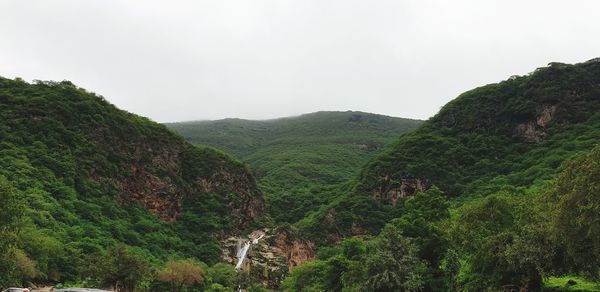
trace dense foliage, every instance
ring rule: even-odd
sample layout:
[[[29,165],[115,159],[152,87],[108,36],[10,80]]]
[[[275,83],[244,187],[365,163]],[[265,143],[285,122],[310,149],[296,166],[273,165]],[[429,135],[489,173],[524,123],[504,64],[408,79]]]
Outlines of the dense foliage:
[[[440,223],[449,217],[447,200],[438,189],[432,189],[406,201],[406,213],[385,226],[379,235],[372,239],[357,237],[346,239],[337,247],[321,249],[317,260],[294,269],[284,282],[283,287],[292,291],[306,291],[312,289],[316,291],[418,291],[424,289],[432,291],[444,290],[448,281],[447,276],[440,267],[440,263],[446,252],[448,244]]]
[[[303,220],[302,224],[305,228],[335,232],[342,236],[351,235],[351,227],[359,224],[361,228],[371,231],[378,231],[387,222],[398,215],[401,208],[388,206],[391,194],[400,190],[404,180],[418,179],[429,187],[435,186],[448,195],[456,198],[456,204],[511,188],[521,188],[543,183],[555,175],[561,163],[581,151],[590,150],[600,139],[600,63],[594,60],[582,64],[570,65],[553,63],[526,76],[515,77],[497,84],[490,84],[463,94],[443,107],[439,113],[414,131],[403,135],[391,146],[382,151],[363,169],[353,190],[317,214]],[[330,226],[324,226],[320,223],[331,213],[337,214],[336,218],[329,218]],[[377,193],[380,200],[371,200]]]
[[[557,178],[554,186],[550,192],[551,199],[556,205],[556,213],[553,217],[552,226],[553,235],[565,248],[565,257],[570,262],[569,266],[576,272],[583,272],[586,276],[600,277],[600,149],[600,145],[589,152],[568,163],[565,168]]]
[[[597,189],[600,184],[598,147],[594,148],[600,141],[600,61],[593,60],[573,65],[553,63],[526,76],[514,77],[497,84],[492,84],[464,93],[416,130],[402,136],[367,165],[358,178],[355,186],[338,190],[342,195],[325,207],[296,224],[308,236],[324,247],[341,239],[360,234],[382,234],[393,225],[418,248],[418,259],[428,264],[420,276],[424,280],[423,290],[494,291],[516,289],[541,290],[547,277],[575,275],[593,280],[600,278],[598,271],[599,219]],[[450,199],[446,202],[434,196],[415,205],[423,195],[413,184],[417,179],[430,189],[424,193],[437,192]],[[288,287],[294,287],[306,267],[301,266],[286,281]],[[390,201],[401,191],[409,191],[409,198],[400,199],[395,206]],[[439,208],[447,204],[450,210],[439,218],[430,218],[431,214],[444,214]],[[327,274],[314,277],[316,283],[327,283]],[[407,291],[411,289],[396,286],[395,290],[380,287],[379,291]],[[320,264],[327,271],[329,263],[320,259],[308,265]],[[357,273],[350,282],[365,278],[363,273]],[[378,291],[377,287],[362,287],[368,291]],[[578,155],[576,160],[560,165]]]
[[[12,279],[33,274],[27,261],[30,261],[23,252],[19,250],[15,250],[17,237],[17,228],[21,213],[21,205],[18,200],[17,191],[4,177],[0,176],[0,283],[8,283]],[[11,260],[13,258],[18,260]]]
[[[360,112],[319,112],[293,117],[261,121],[234,119],[166,124],[171,128],[182,134],[189,142],[208,145],[225,150],[249,164],[267,198],[268,213],[278,222],[293,223],[304,217],[308,213],[331,201],[338,194],[337,187],[346,182],[359,171],[372,155],[400,135],[417,127],[422,121],[397,118]]]
[[[600,120],[600,62],[593,61],[575,65],[552,63],[548,67],[540,68],[530,75],[515,77],[497,84],[491,84],[466,92],[443,107],[441,111],[416,131],[404,136],[370,163],[363,172],[358,189],[368,191],[383,183],[381,176],[388,175],[392,180],[407,177],[422,178],[451,195],[459,195],[477,193],[490,193],[497,190],[493,185],[529,186],[537,180],[547,179],[553,175],[560,163],[578,151],[591,149],[600,139],[599,125]]]
[[[288,291],[531,291],[599,290],[600,268],[600,61],[594,60],[574,65],[553,63],[530,74],[478,88],[461,95],[415,131],[401,135],[393,145],[378,153],[356,178],[348,180],[358,163],[388,142],[379,133],[400,135],[396,128],[378,128],[389,123],[361,113],[338,113],[341,123],[329,122],[325,131],[301,118],[267,122],[229,121],[172,126],[204,129],[186,138],[193,140],[205,136],[252,164],[269,194],[270,213],[279,222],[295,222],[290,228],[319,247],[316,258],[291,270],[281,287]],[[235,208],[243,199],[230,189],[219,187],[201,193],[197,179],[205,184],[219,172],[250,178],[244,166],[226,154],[204,147],[193,147],[158,124],[118,110],[101,98],[65,82],[38,82],[32,85],[20,80],[0,79],[0,266],[0,285],[22,284],[29,281],[83,283],[93,286],[118,286],[128,290],[232,291],[241,283],[251,291],[263,290],[253,277],[218,261],[221,251],[214,236],[237,229],[241,218]],[[119,185],[138,175],[140,169],[156,178],[167,178],[181,195],[181,208],[175,221],[155,216],[148,206],[123,196]],[[307,117],[320,123],[331,113],[317,113]],[[171,168],[169,162],[168,157],[178,157],[181,168]],[[252,179],[242,186],[258,194]],[[218,182],[220,186],[240,184],[239,180],[229,183]]]
[[[130,290],[168,259],[183,257],[214,264],[220,260],[221,250],[216,235],[236,229],[242,217],[236,217],[234,210],[241,200],[233,189],[216,188],[204,193],[195,181],[202,178],[210,179],[224,172],[246,183],[243,187],[254,195],[260,196],[252,179],[243,165],[224,153],[204,147],[192,146],[163,126],[141,117],[119,110],[100,97],[75,86],[69,82],[37,82],[30,84],[19,79],[13,80],[0,78],[0,243],[0,287],[38,282],[80,282],[93,275],[105,274],[106,278],[93,280],[99,284],[117,284]],[[99,265],[114,262],[130,265],[122,267],[127,274],[139,269],[139,274],[122,276],[122,271],[109,270],[119,267]],[[99,262],[96,272],[90,274],[83,268],[87,262]],[[172,221],[165,210],[172,210],[178,220]],[[95,255],[97,259],[87,259],[86,255]]]

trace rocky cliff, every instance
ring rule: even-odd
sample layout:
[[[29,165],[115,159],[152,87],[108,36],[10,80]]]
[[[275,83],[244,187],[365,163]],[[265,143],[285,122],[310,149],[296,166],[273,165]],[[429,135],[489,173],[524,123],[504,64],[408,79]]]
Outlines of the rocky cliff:
[[[268,288],[277,288],[289,270],[301,264],[314,258],[316,249],[315,245],[311,242],[298,236],[295,232],[282,228],[276,229],[262,229],[251,232],[248,236],[238,237],[229,237],[223,241],[223,260],[235,266],[238,260],[237,252],[241,247],[243,243],[260,238],[257,243],[251,245],[247,258],[243,266],[243,270],[262,280],[264,286]]]

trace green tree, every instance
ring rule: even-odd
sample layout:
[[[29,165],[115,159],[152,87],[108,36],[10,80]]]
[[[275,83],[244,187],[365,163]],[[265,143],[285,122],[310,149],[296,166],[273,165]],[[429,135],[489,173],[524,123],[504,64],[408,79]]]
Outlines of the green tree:
[[[194,260],[189,259],[185,260],[169,260],[163,269],[158,272],[158,279],[161,281],[170,283],[175,291],[183,291],[184,288],[200,284],[204,281],[204,270]]]
[[[17,223],[22,213],[22,207],[17,198],[17,192],[9,181],[4,177],[0,175],[0,287],[10,285],[19,284],[20,281],[14,255],[15,249],[15,243],[17,239]]]
[[[213,283],[213,284],[209,286],[206,290],[208,292],[230,292],[231,290],[231,289],[224,286],[218,283]]]
[[[405,208],[401,217],[393,220],[391,223],[401,231],[403,236],[410,238],[418,250],[418,257],[426,261],[428,265],[426,274],[423,279],[425,283],[424,290],[430,290],[437,291],[445,289],[445,286],[449,286],[449,280],[440,269],[440,263],[445,254],[448,247],[447,233],[443,230],[444,222],[450,217],[448,209],[449,206],[447,197],[438,189],[434,187],[424,192],[420,192],[405,201]]]
[[[418,257],[418,250],[412,240],[402,235],[402,231],[393,225],[386,225],[379,236],[376,238],[371,246],[364,263],[366,272],[365,279],[364,288],[369,291],[418,291],[424,286],[423,275],[426,269],[425,265]]]
[[[327,268],[327,263],[323,261],[315,260],[296,267],[291,270],[290,274],[286,277],[281,286],[284,291],[326,291],[325,284],[325,272]]]
[[[230,288],[234,287],[236,278],[236,272],[233,266],[227,264],[221,263],[217,263],[206,270],[206,274],[207,282],[212,285],[215,284],[219,284],[224,287],[228,287]]]
[[[591,151],[566,164],[565,168],[557,178],[550,195],[557,205],[553,225],[555,238],[565,246],[568,259],[576,270],[581,271],[594,278],[599,276],[600,258],[600,145]]]
[[[86,274],[90,277],[98,279],[103,286],[109,286],[119,291],[133,291],[151,274],[152,270],[148,261],[142,256],[135,253],[130,250],[123,244],[118,244],[109,248],[105,252],[97,254],[91,257],[89,265]]]
[[[463,290],[472,291],[499,289],[504,286],[511,286],[534,291],[541,289],[542,275],[552,260],[554,253],[552,246],[545,235],[547,231],[539,221],[545,220],[537,215],[532,207],[536,201],[527,196],[523,197],[506,194],[496,194],[467,204],[460,208],[450,233],[454,247],[461,255],[460,271],[457,276],[455,284]],[[447,268],[449,273],[457,274],[454,270],[457,266],[453,255],[449,255],[447,264],[453,264]]]

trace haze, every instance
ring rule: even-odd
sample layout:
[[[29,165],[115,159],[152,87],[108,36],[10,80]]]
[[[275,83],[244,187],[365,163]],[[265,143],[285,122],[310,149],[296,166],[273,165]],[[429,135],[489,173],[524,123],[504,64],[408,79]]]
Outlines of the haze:
[[[256,119],[272,118],[322,110],[358,110],[394,116],[425,119],[436,113],[445,103],[465,91],[484,84],[501,81],[512,75],[523,75],[550,62],[576,63],[600,56],[600,1],[314,1],[310,0],[234,1],[46,1],[0,0],[0,77],[49,80],[69,80],[82,87],[100,94],[119,107],[161,122],[234,117]]]

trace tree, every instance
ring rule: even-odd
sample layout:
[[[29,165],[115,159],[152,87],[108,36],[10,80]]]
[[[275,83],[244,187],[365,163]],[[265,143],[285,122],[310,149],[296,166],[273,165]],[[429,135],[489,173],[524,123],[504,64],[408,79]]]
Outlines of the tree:
[[[553,222],[553,231],[555,238],[565,246],[568,259],[575,270],[583,272],[592,277],[598,277],[600,264],[600,213],[600,145],[591,151],[566,164],[565,168],[557,178],[554,186],[549,195],[556,203],[556,212]]]
[[[307,262],[302,265],[295,267],[285,279],[282,284],[283,291],[325,291],[325,272],[327,268],[327,263],[323,261],[317,260],[315,261]]]
[[[221,263],[217,263],[211,267],[206,270],[206,276],[208,284],[219,284],[225,287],[234,287],[234,282],[236,278],[236,272],[233,266],[227,264]]]
[[[365,263],[366,280],[364,284],[364,288],[369,291],[415,291],[420,290],[423,286],[423,274],[426,269],[425,265],[417,256],[418,251],[412,240],[402,235],[401,231],[393,225],[389,224],[384,227],[381,233],[373,242],[367,255]]]
[[[17,223],[22,213],[22,207],[19,202],[17,196],[17,192],[9,181],[4,177],[0,175],[0,287],[19,283],[17,272],[17,268],[14,256],[12,256],[17,236]]]
[[[220,284],[216,283],[214,283],[205,290],[208,292],[229,292],[232,290]]]
[[[417,193],[416,195],[410,198],[405,202],[406,210],[404,216],[412,218],[423,218],[429,221],[438,221],[446,219],[450,217],[449,210],[449,203],[447,198],[443,193],[443,192],[436,187],[432,187],[426,191]]]
[[[111,286],[117,291],[132,291],[145,279],[151,274],[151,267],[147,260],[143,257],[131,251],[124,244],[118,244],[109,248],[106,252],[93,255],[90,260],[90,264],[86,272],[87,275],[93,278],[97,278],[103,286]]]
[[[517,196],[505,193],[492,195],[466,204],[457,211],[458,216],[454,221],[450,233],[454,247],[461,255],[460,265],[456,265],[456,260],[454,254],[445,259],[455,263],[449,271],[456,275],[455,284],[461,286],[459,290],[476,291],[488,289],[499,289],[503,286],[510,285],[528,291],[541,289],[543,272],[548,270],[554,256],[553,246],[547,239],[547,229],[543,223],[546,218],[533,207],[540,205],[534,195]],[[456,267],[460,267],[460,272],[453,271]]]
[[[171,260],[167,262],[165,267],[157,274],[160,281],[166,282],[170,283],[175,291],[182,291],[184,287],[200,284],[204,281],[204,271],[196,262],[190,259],[185,260]]]

